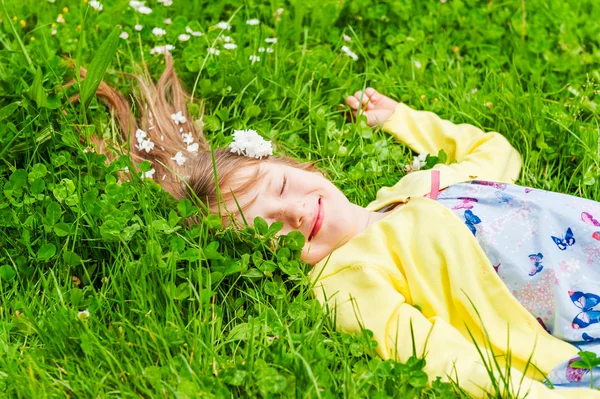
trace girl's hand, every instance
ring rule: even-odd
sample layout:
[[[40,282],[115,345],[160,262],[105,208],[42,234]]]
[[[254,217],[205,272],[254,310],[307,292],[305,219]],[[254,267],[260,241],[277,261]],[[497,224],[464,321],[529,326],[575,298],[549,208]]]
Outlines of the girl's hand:
[[[367,118],[367,122],[369,126],[382,125],[390,118],[399,103],[392,99],[379,93],[374,88],[367,88],[364,92],[358,91],[352,96],[348,96],[344,102],[352,109],[352,114],[355,118],[360,108],[360,114],[364,114]]]

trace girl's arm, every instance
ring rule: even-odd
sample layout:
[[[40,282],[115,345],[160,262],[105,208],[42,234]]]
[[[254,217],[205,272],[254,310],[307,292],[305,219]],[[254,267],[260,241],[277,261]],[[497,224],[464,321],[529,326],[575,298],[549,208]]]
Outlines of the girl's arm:
[[[447,162],[453,162],[449,167],[454,170],[456,176],[473,176],[483,180],[501,181],[511,183],[515,181],[518,177],[522,163],[520,155],[503,136],[496,132],[485,133],[477,127],[467,124],[456,124],[442,119],[432,112],[417,111],[378,93],[371,87],[362,92],[358,92],[353,96],[347,97],[346,104],[352,108],[354,115],[360,107],[370,126],[383,124],[383,130],[391,134],[399,141],[405,143],[416,152],[437,155],[440,150],[444,150],[448,156]]]
[[[522,164],[521,156],[511,145],[505,137],[495,132],[484,133],[481,129],[469,124],[455,124],[447,120],[442,119],[432,112],[414,110],[403,104],[398,104],[392,116],[383,124],[383,130],[391,134],[399,141],[405,143],[416,152],[437,155],[440,150],[445,150],[449,162],[456,162],[448,165],[461,175],[476,176],[478,179],[513,183],[518,177]]]
[[[350,333],[360,332],[361,326],[371,330],[378,345],[376,349],[378,355],[385,359],[392,358],[404,363],[415,353],[419,358],[425,355],[426,363],[424,371],[428,374],[430,384],[438,375],[445,381],[457,381],[460,387],[474,398],[488,398],[488,393],[495,396],[495,389],[477,348],[448,323],[439,317],[427,318],[415,308],[405,302],[405,297],[394,288],[393,280],[384,269],[374,265],[355,265],[341,270],[320,281],[315,288],[315,294],[322,303],[328,302],[337,323],[337,328]],[[570,397],[600,398],[600,392],[589,390],[552,390],[540,382],[525,376],[515,368],[511,368],[509,378],[506,367],[502,367],[504,378],[508,378],[508,388],[515,396],[524,397],[526,392],[529,399],[546,399]],[[500,387],[500,393],[504,393],[504,382],[495,369],[493,373]],[[487,363],[494,357],[483,348],[480,348]],[[324,292],[335,292],[334,297],[326,298]]]

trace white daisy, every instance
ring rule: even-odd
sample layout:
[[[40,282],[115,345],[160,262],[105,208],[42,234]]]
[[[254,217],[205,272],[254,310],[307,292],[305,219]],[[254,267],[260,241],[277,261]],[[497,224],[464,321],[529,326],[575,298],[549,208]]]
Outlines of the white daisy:
[[[51,34],[52,36],[53,34],[53,36],[57,34],[57,30],[56,29],[52,29]]]
[[[265,48],[263,47],[259,47],[258,50],[259,53],[265,52]]]
[[[346,42],[351,42],[351,37],[347,35],[344,34],[343,36],[343,40]]]
[[[180,166],[181,166],[185,163],[186,159],[181,151],[180,151],[176,153],[175,157],[172,157],[171,159],[176,161],[176,163]]]
[[[156,172],[154,168],[153,168],[147,172],[142,172],[141,177],[144,178],[148,178],[152,179],[154,174]]]
[[[215,26],[220,29],[225,30],[229,30],[231,29],[231,25],[228,22],[222,21],[218,23]]]
[[[152,13],[152,9],[146,6],[143,6],[139,8],[138,7],[137,11],[142,14],[146,15],[150,15],[148,14]]]
[[[78,312],[77,317],[80,320],[85,320],[90,317],[90,313],[86,308],[86,310]]]
[[[220,54],[220,50],[216,49],[212,47],[211,47],[207,49],[208,53],[211,54],[218,55]]]
[[[120,35],[120,38],[126,40],[129,38],[129,34],[127,32],[123,31]]]
[[[198,152],[199,147],[199,143],[194,143],[192,144],[187,146],[187,151],[191,153],[194,153]]]
[[[356,61],[358,60],[358,55],[351,51],[349,47],[345,46],[342,46],[342,51],[349,57]]]
[[[233,43],[225,43],[223,46],[224,48],[228,50],[232,50],[238,47],[237,46],[237,45]]]
[[[253,65],[256,62],[260,61],[260,57],[256,55],[251,55],[249,58],[249,59]]]
[[[136,24],[134,28],[137,31],[141,31],[143,28],[143,26],[139,24]]]
[[[246,23],[248,25],[255,26],[260,24],[260,20],[256,19],[249,19],[251,20],[247,20]]]
[[[98,11],[102,11],[103,7],[103,6],[99,1],[95,0],[90,0],[88,3],[88,5]]]
[[[152,29],[152,34],[153,34],[158,37],[160,37],[166,34],[166,30],[165,30],[161,28],[156,27]]]
[[[172,22],[171,18],[168,18],[163,21],[163,22],[168,25],[172,23]]]
[[[193,143],[194,141],[194,139],[191,132],[187,133],[182,133],[182,139],[186,145],[189,145]]]
[[[170,54],[170,51],[176,48],[175,47],[175,46],[168,44],[164,46],[157,46],[151,49],[150,52],[152,54]]]
[[[58,14],[58,16],[56,20],[56,22],[61,23],[65,23],[65,20],[62,14]]]
[[[186,26],[186,33],[187,33],[193,36],[197,37],[202,36],[202,32],[192,30],[189,26]]]
[[[178,36],[178,40],[182,41],[186,41],[190,39],[190,35],[186,34],[181,34]]]
[[[171,115],[172,120],[176,123],[174,124],[178,125],[180,122],[181,124],[186,123],[187,119],[186,118],[182,113],[181,111],[176,112],[178,113],[172,114]]]
[[[272,38],[266,38],[265,41],[266,43],[273,44],[277,43],[278,39],[274,37]]]

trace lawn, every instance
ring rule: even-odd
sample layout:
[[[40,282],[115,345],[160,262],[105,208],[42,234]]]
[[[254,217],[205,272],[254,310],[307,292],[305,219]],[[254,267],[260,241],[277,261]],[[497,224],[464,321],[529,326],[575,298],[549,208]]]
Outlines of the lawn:
[[[600,200],[599,116],[600,77],[600,6],[597,0],[397,0],[383,1],[305,0],[301,1],[163,0],[130,5],[126,0],[0,0],[0,379],[0,396],[28,398],[195,397],[456,397],[459,387],[440,383],[424,387],[423,361],[415,358],[404,365],[376,358],[369,331],[354,336],[335,331],[332,320],[310,294],[309,268],[296,259],[304,237],[295,233],[276,241],[266,225],[239,231],[224,229],[216,216],[189,227],[183,222],[200,211],[187,200],[176,202],[148,178],[117,184],[119,170],[132,165],[125,156],[108,165],[105,156],[87,150],[79,135],[115,136],[117,125],[104,105],[91,96],[88,101],[70,103],[69,96],[79,93],[79,85],[61,88],[75,77],[70,63],[92,69],[108,66],[104,80],[127,95],[134,93],[135,83],[121,72],[139,74],[144,63],[155,79],[162,73],[165,58],[155,48],[171,44],[176,69],[192,97],[187,111],[202,124],[212,146],[228,146],[234,129],[253,129],[274,141],[275,152],[315,163],[352,201],[366,206],[380,187],[393,184],[406,173],[404,165],[412,161],[410,150],[362,120],[347,122],[340,105],[344,97],[369,86],[415,108],[433,111],[447,119],[503,133],[524,156],[524,167],[519,184]],[[95,57],[116,26],[119,46],[114,57]]]

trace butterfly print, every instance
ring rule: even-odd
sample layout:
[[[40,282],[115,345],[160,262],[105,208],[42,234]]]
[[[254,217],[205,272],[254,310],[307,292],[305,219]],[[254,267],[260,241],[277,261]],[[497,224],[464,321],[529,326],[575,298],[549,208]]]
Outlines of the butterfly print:
[[[568,381],[571,382],[580,382],[582,379],[590,370],[588,369],[583,368],[583,369],[571,367],[571,364],[581,359],[580,357],[576,357],[574,358],[569,360],[566,372],[566,376]]]
[[[493,265],[493,267],[496,272],[497,274],[499,269],[499,268],[501,265],[501,263],[498,263],[498,265]]]
[[[568,246],[571,246],[575,244],[575,239],[572,231],[571,228],[568,228],[564,237],[565,238],[554,237],[556,236],[551,236],[551,237],[559,249],[563,251],[567,249]]]
[[[496,196],[499,200],[501,204],[506,204],[510,206],[512,206],[514,197],[501,191],[496,191],[495,194]]]
[[[460,201],[462,202],[456,205],[452,208],[453,210],[466,209],[471,209],[474,207],[473,206],[472,202],[478,202],[478,199],[469,197],[457,197],[458,200],[462,200]]]
[[[533,266],[533,267],[529,273],[529,276],[533,276],[535,275],[543,270],[543,266],[541,263],[543,257],[542,253],[538,253],[536,254],[531,254],[530,253],[529,258]]]
[[[587,342],[589,342],[600,341],[600,338],[593,337],[587,334],[588,333],[583,333],[582,335],[582,339]]]
[[[507,185],[506,184],[490,182],[488,181],[475,180],[471,181],[471,184],[475,184],[480,185],[490,186],[503,191],[505,190]]]
[[[477,216],[470,210],[465,210],[464,215],[465,219],[465,223],[469,229],[470,229],[474,236],[475,236],[477,231],[475,227],[475,225],[481,223],[481,219]]]
[[[533,189],[531,188],[527,188],[529,187],[525,188],[524,192],[526,193],[524,194],[527,194],[533,191]]]
[[[585,328],[593,324],[600,322],[600,311],[592,309],[600,302],[600,296],[589,293],[584,293],[580,291],[568,291],[571,301],[582,311],[573,319],[572,328],[577,329]]]
[[[536,319],[544,329],[544,330],[550,334],[552,334],[551,332],[540,317],[537,317]]]
[[[600,222],[593,217],[590,213],[586,212],[582,212],[581,217],[582,220],[587,224],[594,227],[600,227]],[[596,232],[592,233],[592,237],[598,241],[600,241],[600,231],[594,231]]]

